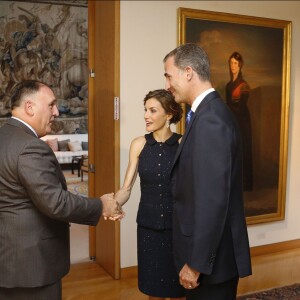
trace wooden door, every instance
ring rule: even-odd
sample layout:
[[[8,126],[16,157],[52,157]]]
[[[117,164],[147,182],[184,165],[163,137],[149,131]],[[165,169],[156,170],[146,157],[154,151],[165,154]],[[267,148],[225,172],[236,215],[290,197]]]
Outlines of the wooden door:
[[[89,163],[95,167],[95,171],[89,173],[89,195],[99,197],[105,193],[114,192],[120,187],[119,179],[120,175],[119,166],[119,116],[118,112],[115,108],[116,97],[119,97],[119,66],[120,48],[119,44],[120,38],[119,19],[120,4],[119,1],[88,1],[89,24],[89,67],[92,73],[93,73],[89,80]],[[90,256],[95,256],[96,262],[100,264],[113,278],[119,279],[120,275],[120,222],[105,221],[101,219],[97,227],[90,227]]]

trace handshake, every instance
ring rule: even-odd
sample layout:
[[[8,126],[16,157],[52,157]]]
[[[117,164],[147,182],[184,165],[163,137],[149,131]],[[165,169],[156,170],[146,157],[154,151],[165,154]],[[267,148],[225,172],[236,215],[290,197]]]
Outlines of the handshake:
[[[123,218],[124,218],[125,214],[119,202],[114,198],[114,194],[112,193],[108,194],[105,194],[100,197],[100,199],[102,203],[102,215],[106,221],[108,219],[113,221],[120,220]]]

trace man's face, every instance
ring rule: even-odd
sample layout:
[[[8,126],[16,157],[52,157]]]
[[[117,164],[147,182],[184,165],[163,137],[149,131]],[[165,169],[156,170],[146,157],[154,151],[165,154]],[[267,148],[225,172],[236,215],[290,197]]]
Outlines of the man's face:
[[[164,66],[165,68],[165,74],[164,74],[166,81],[165,85],[165,89],[172,93],[174,97],[176,102],[179,103],[186,102],[186,94],[185,89],[187,81],[185,74],[185,71],[181,70],[175,66],[174,61],[174,57],[169,57],[166,61]]]
[[[47,134],[51,132],[51,127],[53,123],[55,117],[59,116],[59,112],[57,106],[57,101],[51,89],[45,86],[42,86],[39,91],[35,94],[31,96],[32,107],[33,113],[32,122],[32,126],[37,133],[39,137],[45,136]]]

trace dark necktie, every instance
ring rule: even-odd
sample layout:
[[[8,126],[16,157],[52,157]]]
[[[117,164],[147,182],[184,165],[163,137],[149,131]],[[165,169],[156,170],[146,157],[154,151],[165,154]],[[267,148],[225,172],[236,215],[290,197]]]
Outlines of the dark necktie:
[[[195,113],[191,110],[190,109],[186,116],[186,128],[188,126],[194,114]]]

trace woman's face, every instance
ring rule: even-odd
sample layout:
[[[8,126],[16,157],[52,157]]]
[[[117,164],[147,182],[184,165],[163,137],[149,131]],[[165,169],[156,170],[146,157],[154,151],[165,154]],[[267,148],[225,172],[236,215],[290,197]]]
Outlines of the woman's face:
[[[166,113],[160,102],[156,99],[155,98],[151,98],[146,101],[145,106],[145,112],[144,117],[146,124],[146,130],[149,132],[153,132],[162,129],[165,125],[167,120],[170,119],[170,115],[166,114]]]
[[[239,61],[235,60],[237,59],[231,58],[230,61],[230,69],[232,74],[234,75],[238,75],[240,71],[240,66]]]

